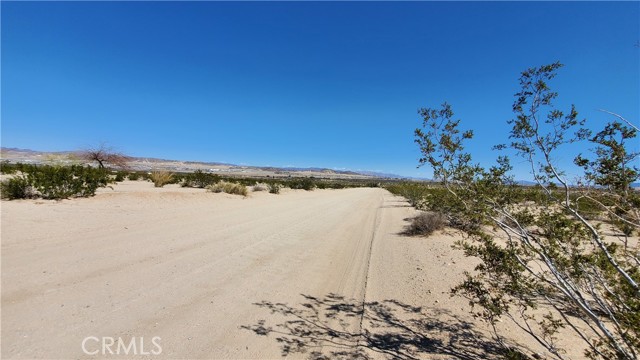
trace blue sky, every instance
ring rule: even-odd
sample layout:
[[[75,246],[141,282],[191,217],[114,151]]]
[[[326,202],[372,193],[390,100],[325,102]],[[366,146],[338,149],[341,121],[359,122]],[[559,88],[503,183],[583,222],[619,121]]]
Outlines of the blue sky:
[[[505,142],[520,71],[559,60],[566,65],[551,86],[561,94],[557,104],[564,109],[572,102],[595,130],[610,118],[596,109],[612,110],[637,123],[640,118],[640,48],[640,2],[189,2],[0,2],[2,16],[2,146],[54,151],[78,149],[105,141],[130,155],[257,165],[319,167],[385,171],[408,176],[431,177],[430,169],[416,167],[420,155],[413,141],[413,130],[421,124],[417,108],[434,107],[448,100],[464,127],[475,129],[476,137],[469,147],[476,160],[488,165],[499,154],[489,149],[496,143]],[[526,171],[516,161],[518,178],[526,178]],[[572,159],[565,152],[557,158],[566,164]]]

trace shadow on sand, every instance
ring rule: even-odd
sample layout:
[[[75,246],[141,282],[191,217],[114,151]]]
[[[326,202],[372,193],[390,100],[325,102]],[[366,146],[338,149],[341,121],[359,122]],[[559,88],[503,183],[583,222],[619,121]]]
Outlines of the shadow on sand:
[[[409,305],[393,300],[364,303],[346,299],[340,296],[330,294],[322,298],[303,295],[305,301],[294,307],[284,303],[260,302],[255,305],[269,310],[280,323],[270,324],[265,320],[260,320],[257,324],[241,326],[241,328],[252,331],[257,335],[273,337],[280,344],[283,356],[293,356],[303,354],[312,359],[372,359],[377,358],[404,359],[430,358],[489,359],[504,358],[505,348],[473,328],[473,324],[462,320],[449,312],[438,309],[426,309]]]

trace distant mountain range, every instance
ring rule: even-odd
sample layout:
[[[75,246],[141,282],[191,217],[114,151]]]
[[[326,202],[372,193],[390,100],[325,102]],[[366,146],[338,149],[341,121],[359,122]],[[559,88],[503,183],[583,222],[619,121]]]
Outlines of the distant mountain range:
[[[199,169],[215,172],[223,172],[231,174],[248,174],[262,176],[296,176],[307,176],[345,178],[373,178],[396,179],[405,179],[407,178],[396,174],[384,173],[369,171],[336,170],[327,168],[313,167],[287,167],[255,166],[216,162],[190,161],[154,158],[131,157],[132,168],[139,170],[147,170],[159,167],[168,168],[174,171],[193,171]],[[45,163],[53,161],[63,162],[72,162],[82,151],[64,151],[50,152],[16,148],[0,147],[0,159],[14,162]]]
[[[427,178],[412,178],[390,173],[358,170],[339,170],[317,167],[283,167],[261,166],[249,166],[218,162],[210,162],[188,161],[154,158],[132,157],[132,162],[139,164],[133,167],[139,170],[147,170],[159,166],[170,168],[176,171],[193,171],[197,169],[225,172],[231,174],[245,175],[253,170],[259,176],[271,176],[267,174],[275,176],[306,176],[348,178],[365,178],[392,179],[416,181],[434,181]],[[70,158],[77,157],[82,151],[67,151],[49,152],[17,148],[0,147],[0,159],[15,162],[45,163],[52,160],[46,158]],[[525,180],[519,180],[515,183],[524,186],[534,186],[538,183]],[[635,188],[640,188],[640,182],[634,182],[631,186]]]

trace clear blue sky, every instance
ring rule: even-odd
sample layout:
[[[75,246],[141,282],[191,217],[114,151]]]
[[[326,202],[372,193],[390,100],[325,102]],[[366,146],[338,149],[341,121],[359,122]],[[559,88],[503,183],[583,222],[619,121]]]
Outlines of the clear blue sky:
[[[595,129],[609,118],[595,109],[605,108],[638,123],[640,112],[639,2],[469,2],[190,2],[2,2],[2,123],[1,146],[48,150],[71,150],[106,142],[131,155],[190,160],[219,161],[248,165],[308,166],[385,171],[409,176],[430,177],[429,169],[416,169],[419,152],[413,141],[413,130],[421,124],[416,109],[449,101],[466,128],[474,128],[477,136],[470,148],[477,160],[487,164],[497,155],[489,147],[505,141],[519,73],[526,68],[559,61],[565,64],[551,87],[560,92],[559,105],[573,104]]]

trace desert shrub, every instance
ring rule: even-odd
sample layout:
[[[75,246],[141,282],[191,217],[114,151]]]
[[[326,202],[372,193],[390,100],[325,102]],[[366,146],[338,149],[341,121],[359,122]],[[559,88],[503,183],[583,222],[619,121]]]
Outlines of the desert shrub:
[[[282,186],[281,184],[274,182],[275,183],[268,184],[268,189],[269,193],[274,194],[279,194]]]
[[[182,180],[181,185],[183,187],[204,188],[208,186],[217,183],[221,178],[217,175],[206,173],[201,170],[197,170],[192,173],[186,174]]]
[[[268,186],[267,184],[259,183],[252,187],[252,190],[255,192],[266,191],[268,190]]]
[[[171,183],[172,179],[173,181],[174,174],[168,171],[164,170],[156,170],[151,172],[150,177],[150,178],[153,183],[155,187],[162,187],[167,184]]]
[[[22,176],[16,176],[0,183],[0,196],[4,199],[14,200],[15,199],[25,199],[35,197],[35,192],[33,188],[29,182],[26,177],[21,175]]]
[[[221,181],[215,184],[207,186],[207,189],[215,193],[225,192],[225,193],[245,196],[246,197],[248,193],[248,190],[246,186],[242,184],[227,182],[225,181]]]
[[[114,179],[115,182],[121,182],[125,180],[128,175],[128,173],[124,171],[120,171],[116,172],[116,175]]]
[[[510,158],[501,155],[490,169],[477,164],[465,149],[466,141],[473,138],[473,131],[462,131],[450,105],[445,102],[440,108],[421,108],[422,127],[414,131],[422,154],[420,165],[430,165],[443,191],[428,193],[426,206],[439,206],[449,219],[471,219],[479,226],[464,229],[465,237],[455,245],[479,260],[474,272],[467,272],[463,281],[452,289],[452,293],[468,299],[473,314],[492,324],[510,318],[556,359],[565,359],[564,350],[557,341],[560,329],[565,328],[584,341],[585,359],[637,359],[640,352],[640,262],[638,245],[626,240],[635,228],[640,230],[639,195],[630,185],[640,179],[637,146],[638,128],[619,115],[596,133],[585,126],[574,106],[563,112],[552,104],[558,95],[547,84],[562,65],[555,63],[522,71],[520,79],[521,91],[517,93],[512,109],[515,116],[508,123],[511,128],[508,142],[495,148],[509,150],[522,157],[529,165],[536,188],[523,190],[514,183]],[[585,170],[578,184],[571,183],[557,158],[571,156],[566,150],[565,145],[582,142],[593,147],[588,154],[574,154],[574,163]],[[604,215],[604,220],[590,221],[590,216],[602,217],[598,212]],[[518,358],[519,349],[515,349],[510,358]]]
[[[98,188],[107,186],[110,181],[110,176],[105,170],[77,165],[67,166],[60,166],[42,165],[40,166],[20,164],[19,170],[22,174],[11,179],[4,181],[2,187],[3,197],[8,199],[29,198],[40,197],[46,199],[63,199],[73,197],[84,197],[93,196]]]
[[[128,174],[128,179],[132,181],[137,181],[142,176],[137,172],[132,172]]]
[[[13,174],[17,172],[19,167],[15,164],[8,163],[7,161],[3,161],[1,162],[0,163],[0,174]]]
[[[313,190],[315,188],[315,184],[313,180],[308,178],[299,178],[295,179],[292,179],[287,182],[287,186],[292,189],[303,189],[309,191]]]
[[[404,234],[409,235],[416,236],[429,236],[435,231],[443,229],[447,223],[446,217],[442,213],[426,212],[418,215],[411,219],[411,223],[405,228]]]
[[[418,208],[422,205],[422,203],[426,198],[432,189],[429,185],[421,183],[409,182],[402,182],[404,183],[393,184],[386,187],[388,191],[396,195],[402,196],[409,202],[411,206]]]

